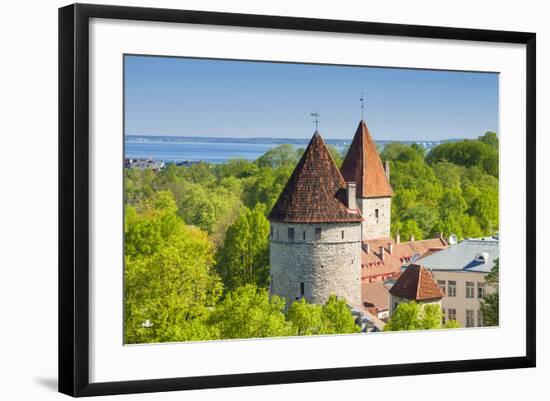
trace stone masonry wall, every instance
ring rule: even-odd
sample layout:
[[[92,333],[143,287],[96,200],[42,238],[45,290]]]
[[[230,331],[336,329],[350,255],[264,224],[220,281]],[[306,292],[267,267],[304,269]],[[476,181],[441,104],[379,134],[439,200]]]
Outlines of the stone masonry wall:
[[[294,224],[271,222],[270,255],[270,293],[286,298],[288,304],[301,298],[301,283],[304,283],[304,296],[307,301],[319,304],[324,304],[330,295],[334,294],[345,299],[351,306],[359,308],[361,300],[360,276],[361,272],[361,223],[315,224]],[[316,240],[315,233],[315,228],[321,228],[321,238]],[[294,239],[289,239],[288,228],[294,228]]]
[[[391,197],[385,197],[381,198],[356,198],[363,217],[363,240],[385,237],[390,237],[391,209]],[[376,216],[376,210],[378,210],[378,219]]]

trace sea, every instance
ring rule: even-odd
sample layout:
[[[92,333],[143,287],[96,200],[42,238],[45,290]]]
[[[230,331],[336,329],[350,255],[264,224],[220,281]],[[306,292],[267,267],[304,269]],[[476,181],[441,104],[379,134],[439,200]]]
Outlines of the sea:
[[[223,163],[230,159],[240,158],[252,161],[257,159],[271,149],[282,144],[291,144],[298,148],[305,148],[309,142],[309,138],[300,139],[294,138],[218,138],[210,137],[125,135],[125,159],[149,159],[166,162],[191,162]],[[351,143],[351,139],[325,139],[326,143],[334,146],[341,152]],[[429,150],[443,141],[416,141]],[[375,141],[381,148],[393,141]],[[415,141],[401,141],[405,143],[411,143]]]

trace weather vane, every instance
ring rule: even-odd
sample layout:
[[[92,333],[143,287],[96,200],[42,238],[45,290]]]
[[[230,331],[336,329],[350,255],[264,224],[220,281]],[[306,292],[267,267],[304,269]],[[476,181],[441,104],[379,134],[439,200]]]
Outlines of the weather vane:
[[[364,93],[362,90],[360,99],[361,103],[361,120],[364,120]]]
[[[314,117],[315,129],[317,131],[318,131],[318,127],[320,115],[319,112],[313,112],[315,113],[310,113],[311,117]]]

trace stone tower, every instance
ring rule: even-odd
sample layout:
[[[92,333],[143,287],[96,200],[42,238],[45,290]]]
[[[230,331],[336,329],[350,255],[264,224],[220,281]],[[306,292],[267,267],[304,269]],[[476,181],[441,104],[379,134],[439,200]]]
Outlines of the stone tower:
[[[361,286],[360,280],[361,268],[361,224],[362,218],[356,204],[354,183],[346,184],[319,133],[315,132],[308,146],[276,203],[269,216],[271,226],[270,239],[270,293],[286,298],[287,304],[303,298],[312,303],[321,304],[325,303],[331,294],[345,299],[350,306],[360,308]]]
[[[366,240],[375,238],[390,237],[391,209],[391,200],[393,193],[389,180],[389,166],[384,169],[373,140],[365,122],[361,120],[340,171],[346,182],[356,182],[357,203],[363,217],[362,230],[362,239]]]

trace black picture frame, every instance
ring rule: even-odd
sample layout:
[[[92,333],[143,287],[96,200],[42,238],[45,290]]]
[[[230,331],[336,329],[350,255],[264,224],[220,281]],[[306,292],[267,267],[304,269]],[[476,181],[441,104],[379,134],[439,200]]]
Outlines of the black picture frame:
[[[535,367],[536,362],[536,267],[536,169],[536,33],[455,28],[258,15],[98,5],[74,4],[59,9],[59,294],[59,391],[72,396],[86,396],[242,386],[413,375]],[[98,18],[246,27],[395,36],[524,44],[526,48],[526,131],[527,135],[526,220],[527,237],[525,261],[527,267],[526,288],[526,355],[515,357],[375,366],[359,366],[340,368],[237,374],[113,382],[89,383],[89,258],[89,161],[88,102],[89,20],[94,17]]]

